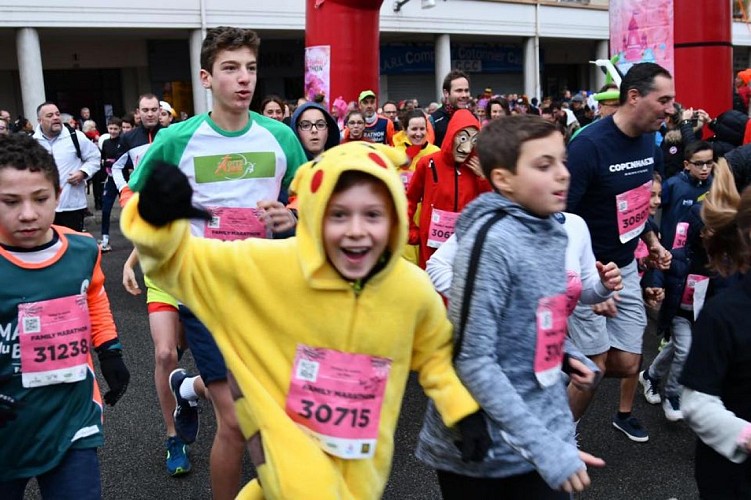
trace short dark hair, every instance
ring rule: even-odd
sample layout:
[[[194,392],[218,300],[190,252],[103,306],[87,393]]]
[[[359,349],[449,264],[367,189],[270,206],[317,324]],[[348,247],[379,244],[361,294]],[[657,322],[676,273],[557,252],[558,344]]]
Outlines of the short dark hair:
[[[394,101],[389,100],[389,101],[384,102],[381,107],[382,109],[385,108],[386,105],[390,104],[394,105],[397,109],[398,111],[398,106],[396,102]]]
[[[488,101],[486,105],[486,116],[489,118],[491,114],[492,106],[496,104],[500,105],[502,110],[506,116],[510,115],[510,108],[509,104],[507,100],[502,98],[493,98]]]
[[[523,143],[532,140],[545,138],[559,131],[555,125],[539,116],[523,114],[524,115],[514,115],[498,120],[492,120],[481,130],[477,141],[476,150],[484,176],[490,180],[492,170],[500,168],[516,173],[518,159]]]
[[[140,105],[142,101],[142,100],[146,99],[150,100],[155,98],[158,102],[160,100],[159,99],[155,94],[151,93],[147,93],[140,95],[137,101],[136,109],[140,109]]]
[[[59,171],[51,154],[35,139],[31,136],[26,134],[10,134],[8,135],[0,135],[0,170],[7,168],[14,168],[19,171],[28,170],[32,172],[42,172],[45,178],[52,183],[56,196],[60,189]]]
[[[36,113],[38,118],[41,110],[44,106],[53,105],[57,106],[57,104],[53,102],[49,101],[46,101],[37,106]]]
[[[636,90],[640,95],[645,96],[654,90],[654,81],[657,76],[663,76],[667,78],[672,79],[670,72],[658,64],[646,62],[636,64],[632,66],[623,78],[620,88],[619,104],[625,104],[629,90]]]
[[[135,118],[133,113],[127,113],[122,117],[121,121],[121,125],[122,127],[122,123],[127,123],[134,127],[135,127]]]
[[[277,103],[280,107],[284,114],[285,104],[281,97],[274,94],[272,94],[265,97],[261,103],[260,110],[262,114],[265,108],[269,103],[273,102]]]
[[[107,124],[108,125],[115,125],[121,128],[123,120],[117,116],[113,116],[108,119]]]
[[[445,92],[450,92],[451,86],[452,81],[462,78],[466,78],[469,83],[470,80],[468,74],[460,70],[454,69],[448,73],[445,77],[443,81],[442,87]]]
[[[710,143],[705,141],[696,141],[687,145],[684,150],[684,160],[689,161],[696,153],[707,150],[712,151],[713,155],[713,160],[717,162],[717,154]]]
[[[211,73],[217,55],[220,51],[227,50],[236,50],[242,48],[249,48],[257,58],[260,45],[260,38],[253,30],[241,28],[224,26],[220,26],[208,30],[205,38],[202,44],[200,58],[201,69]]]

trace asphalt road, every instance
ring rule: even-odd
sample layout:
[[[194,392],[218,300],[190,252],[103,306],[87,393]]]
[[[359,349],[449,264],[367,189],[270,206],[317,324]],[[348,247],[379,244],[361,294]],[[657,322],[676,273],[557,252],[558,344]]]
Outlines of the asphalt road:
[[[193,471],[182,478],[169,478],[164,467],[164,432],[153,382],[153,351],[149,334],[145,298],[129,296],[121,285],[122,266],[132,248],[119,233],[116,210],[113,216],[111,243],[113,251],[103,256],[103,267],[107,280],[106,287],[124,348],[125,358],[132,376],[128,392],[116,406],[105,410],[106,444],[99,452],[104,499],[121,500],[178,498],[182,500],[210,498],[209,457],[212,437],[215,429],[213,411],[208,403],[201,402],[201,428],[197,441],[190,449]],[[649,406],[641,395],[637,396],[634,412],[651,433],[648,443],[633,443],[612,427],[610,420],[617,407],[618,385],[617,380],[604,380],[591,409],[579,424],[580,448],[601,457],[608,463],[605,468],[591,471],[592,487],[577,499],[692,499],[698,497],[693,477],[694,436],[684,423],[671,424],[665,419],[660,406]],[[391,477],[383,498],[391,500],[426,500],[440,498],[435,473],[416,460],[413,453],[426,401],[413,375],[409,383],[396,436],[396,450]],[[656,352],[656,339],[649,335],[645,339],[645,356],[649,362]],[[88,231],[99,237],[97,218],[87,218]],[[182,367],[193,370],[192,358],[188,352],[181,362]],[[252,468],[246,458],[244,482],[253,477]],[[33,484],[27,492],[27,499],[40,498]]]

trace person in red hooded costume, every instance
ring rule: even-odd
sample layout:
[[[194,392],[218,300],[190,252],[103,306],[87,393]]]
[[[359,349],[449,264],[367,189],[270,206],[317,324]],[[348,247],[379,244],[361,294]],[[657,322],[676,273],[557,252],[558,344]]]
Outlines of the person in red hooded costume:
[[[410,224],[409,245],[419,245],[419,265],[424,269],[427,261],[436,249],[453,234],[455,223],[463,207],[483,192],[490,191],[491,187],[482,175],[474,149],[480,126],[479,121],[470,111],[462,109],[456,111],[450,122],[440,151],[423,157],[418,163],[407,189],[408,207]],[[418,225],[413,219],[420,203],[422,207]]]

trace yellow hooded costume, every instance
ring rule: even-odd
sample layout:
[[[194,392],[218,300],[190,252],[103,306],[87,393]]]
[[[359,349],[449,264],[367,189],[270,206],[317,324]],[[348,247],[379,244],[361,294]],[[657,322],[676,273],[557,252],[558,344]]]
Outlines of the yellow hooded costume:
[[[186,304],[212,333],[236,382],[236,412],[259,476],[242,490],[238,498],[329,499],[380,499],[389,475],[395,430],[409,371],[416,370],[425,393],[433,399],[447,427],[480,409],[453,371],[451,327],[441,300],[423,271],[399,257],[407,239],[406,198],[394,165],[403,164],[407,157],[393,148],[355,141],[332,149],[299,168],[292,187],[298,197],[300,215],[296,237],[284,240],[253,239],[229,242],[192,237],[188,220],[179,220],[157,229],[139,217],[137,194],[125,208],[120,221],[124,234],[136,244],[143,269],[157,284]],[[329,454],[287,414],[286,408],[298,346],[385,358],[392,363],[385,385],[372,458],[346,459]],[[326,207],[341,173],[352,170],[364,172],[385,183],[394,201],[397,225],[392,228],[386,263],[360,287],[344,279],[328,261],[321,238]]]

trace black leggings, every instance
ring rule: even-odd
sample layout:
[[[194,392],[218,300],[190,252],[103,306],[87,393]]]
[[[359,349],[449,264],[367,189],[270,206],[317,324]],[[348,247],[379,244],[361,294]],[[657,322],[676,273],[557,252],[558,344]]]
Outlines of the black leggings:
[[[440,489],[444,500],[525,500],[533,499],[538,500],[568,500],[572,498],[568,493],[551,489],[536,471],[520,475],[502,478],[478,478],[461,475],[450,472],[438,470],[437,472]]]

